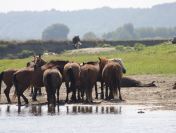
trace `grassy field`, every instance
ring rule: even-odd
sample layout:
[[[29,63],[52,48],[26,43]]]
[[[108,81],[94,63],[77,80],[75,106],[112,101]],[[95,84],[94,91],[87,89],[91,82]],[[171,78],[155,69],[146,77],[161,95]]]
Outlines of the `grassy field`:
[[[73,61],[79,62],[94,61],[98,60],[98,57],[101,57],[116,58],[118,57],[123,59],[126,67],[127,69],[127,75],[142,74],[176,74],[176,45],[163,43],[159,45],[147,47],[140,47],[142,46],[134,47],[125,47],[119,46],[115,48],[117,49],[113,51],[90,53],[77,53],[73,54],[72,55],[70,51],[67,51],[61,54],[57,55],[44,56],[44,59],[48,61],[52,59],[59,59]],[[24,67],[27,62],[31,60],[31,58],[25,58],[27,59],[5,60],[0,60],[0,71],[2,71],[9,68],[20,68]]]

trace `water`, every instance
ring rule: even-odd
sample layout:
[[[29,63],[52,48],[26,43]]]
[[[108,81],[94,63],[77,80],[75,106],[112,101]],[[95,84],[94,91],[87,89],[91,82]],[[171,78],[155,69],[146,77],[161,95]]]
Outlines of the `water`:
[[[166,133],[164,132],[172,133],[176,132],[176,111],[165,111],[159,110],[155,111],[151,111],[145,106],[137,106],[117,105],[109,106],[97,105],[99,106],[93,105],[80,105],[76,106],[72,105],[59,106],[54,109],[53,108],[49,108],[45,105],[41,106],[31,106],[27,107],[23,106],[19,109],[16,105],[0,105],[0,133],[23,133],[27,132],[32,133],[40,133],[38,132],[47,133],[51,132],[54,133],[62,132],[67,133],[105,133],[109,132],[114,133],[118,132],[129,133]]]

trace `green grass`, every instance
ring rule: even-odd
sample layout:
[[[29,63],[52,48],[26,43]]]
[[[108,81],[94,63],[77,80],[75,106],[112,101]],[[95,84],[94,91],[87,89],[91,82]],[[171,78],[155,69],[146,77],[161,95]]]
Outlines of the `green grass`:
[[[140,74],[176,74],[176,46],[171,44],[161,44],[159,45],[147,47],[139,51],[135,51],[133,48],[129,52],[129,47],[126,51],[124,50],[121,52],[117,50],[113,52],[103,52],[96,54],[69,54],[69,52],[65,52],[61,54],[54,56],[45,56],[44,58],[47,60],[55,59],[59,59],[73,61],[79,62],[94,61],[98,60],[98,57],[102,57],[102,56],[110,58],[118,58],[116,57],[122,58],[127,69],[127,75]],[[25,58],[27,59],[7,60],[0,60],[0,71],[1,71],[8,68],[20,68],[25,66],[26,62],[30,61],[31,58]]]
[[[27,58],[25,59],[4,59],[0,60],[0,71],[1,71],[12,68],[20,68],[25,67],[27,62],[28,62],[33,58]]]

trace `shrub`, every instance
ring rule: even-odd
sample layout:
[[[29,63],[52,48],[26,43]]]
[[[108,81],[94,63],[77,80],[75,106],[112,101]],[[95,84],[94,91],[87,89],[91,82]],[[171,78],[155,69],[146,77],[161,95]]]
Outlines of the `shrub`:
[[[100,43],[96,45],[99,47],[112,47],[112,45],[103,43]]]
[[[26,50],[22,50],[21,52],[17,54],[18,58],[26,58],[35,54],[34,53],[33,51]]]
[[[130,52],[134,51],[134,47],[128,46],[126,46],[125,49],[126,52]]]
[[[115,47],[118,52],[130,52],[134,51],[134,48],[129,46],[128,46],[119,45]]]
[[[122,45],[118,45],[115,47],[117,51],[123,51],[121,52],[125,51],[125,47]]]
[[[139,51],[144,50],[145,46],[145,45],[140,43],[136,43],[134,46],[135,51]]]

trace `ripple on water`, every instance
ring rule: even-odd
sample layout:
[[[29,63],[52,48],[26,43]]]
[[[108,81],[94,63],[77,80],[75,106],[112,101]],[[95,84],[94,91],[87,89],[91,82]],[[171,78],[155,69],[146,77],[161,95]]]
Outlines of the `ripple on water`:
[[[139,106],[117,105],[110,106],[96,105],[70,105],[58,106],[54,108],[49,108],[45,105],[41,105],[23,106],[19,108],[15,105],[0,105],[0,126],[1,124],[0,132],[10,133],[19,132],[30,132],[34,133],[41,132],[62,132],[66,133],[75,132],[77,133],[81,132],[87,133],[91,132],[92,133],[123,132],[129,133],[134,132],[154,133],[158,132],[163,133],[167,132],[171,133],[175,133],[176,129],[176,111],[164,111],[160,110],[156,111],[151,111],[145,106]],[[144,113],[138,113],[142,111]]]

